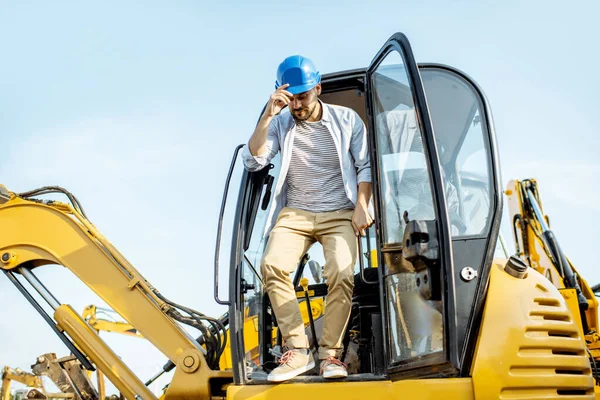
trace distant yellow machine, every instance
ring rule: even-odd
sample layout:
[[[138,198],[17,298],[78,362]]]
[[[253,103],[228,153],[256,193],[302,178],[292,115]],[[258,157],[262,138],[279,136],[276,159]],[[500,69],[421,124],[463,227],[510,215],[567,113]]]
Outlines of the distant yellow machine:
[[[472,400],[505,399],[599,399],[595,347],[586,343],[597,336],[597,303],[593,293],[542,229],[554,267],[522,260],[524,252],[502,259],[496,255],[504,199],[491,109],[481,89],[470,77],[454,68],[438,64],[417,64],[406,36],[396,33],[385,43],[368,68],[323,75],[321,100],[352,108],[368,127],[372,174],[375,225],[359,240],[359,254],[355,271],[351,313],[345,333],[343,359],[352,371],[348,378],[334,383],[321,378],[316,369],[281,385],[268,382],[267,373],[278,364],[284,342],[276,332],[277,324],[257,264],[265,250],[264,225],[273,204],[272,197],[284,183],[275,181],[280,164],[276,158],[262,171],[242,173],[234,218],[226,300],[218,283],[221,231],[231,180],[241,145],[236,148],[227,179],[216,238],[214,300],[229,307],[226,318],[214,318],[166,298],[91,224],[77,198],[61,187],[47,187],[19,194],[0,186],[0,269],[26,298],[88,371],[96,368],[104,373],[127,400],[158,399],[148,386],[156,377],[143,382],[70,305],[61,303],[36,276],[36,269],[55,263],[69,269],[140,334],[167,357],[175,372],[160,398],[171,399],[258,400],[265,399],[449,399]],[[307,282],[302,261],[291,278],[300,303],[305,302],[314,351],[318,344],[319,330],[313,315],[321,315],[319,298],[326,309],[328,286],[321,278]],[[190,290],[196,283],[169,274],[172,257],[157,249],[149,249],[164,266],[165,277]],[[184,191],[156,198],[165,210],[193,202]],[[176,258],[195,265],[206,258],[194,248],[182,248]],[[47,194],[67,196],[68,203],[47,199]],[[195,340],[181,324],[197,329],[201,334]],[[52,309],[51,315],[36,299],[40,298]],[[221,369],[223,360],[232,369]]]
[[[98,307],[94,305],[87,305],[82,313],[82,318],[94,329],[99,332],[101,331],[118,333],[139,338],[143,338],[143,336],[130,324],[124,321],[120,321],[114,318],[114,314],[116,314],[113,310],[106,308]],[[105,315],[105,318],[100,317],[101,314]]]
[[[40,390],[44,391],[44,387],[41,378],[32,374],[18,369],[13,369],[7,366],[5,366],[2,371],[2,385],[0,391],[0,400],[10,400],[10,391],[11,381],[19,382],[31,388],[42,389]]]
[[[38,357],[36,364],[32,365],[32,369],[33,373],[23,371],[19,369],[15,369],[5,366],[2,371],[2,385],[0,391],[0,400],[11,400],[11,381],[18,382],[28,387],[17,391],[15,397],[24,396],[23,399],[37,399],[41,400],[54,399],[98,400],[99,398],[95,390],[90,387],[91,383],[79,368],[79,362],[68,357],[59,360],[52,352]],[[44,386],[42,376],[48,376],[62,392],[58,393],[49,393]]]

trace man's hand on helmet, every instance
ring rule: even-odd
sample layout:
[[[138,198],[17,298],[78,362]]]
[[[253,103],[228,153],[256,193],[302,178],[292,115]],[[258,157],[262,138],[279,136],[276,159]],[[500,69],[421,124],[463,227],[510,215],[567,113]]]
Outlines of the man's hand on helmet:
[[[270,99],[266,109],[266,111],[269,117],[272,117],[276,115],[284,108],[289,104],[293,97],[293,96],[290,92],[286,90],[290,85],[288,84],[284,84],[275,91],[270,97]]]

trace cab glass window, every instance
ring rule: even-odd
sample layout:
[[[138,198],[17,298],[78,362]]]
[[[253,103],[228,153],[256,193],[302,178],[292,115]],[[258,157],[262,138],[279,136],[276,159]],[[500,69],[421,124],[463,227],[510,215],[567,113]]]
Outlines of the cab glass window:
[[[425,220],[432,221],[436,219],[427,160],[423,145],[422,134],[413,98],[413,93],[402,55],[396,51],[391,51],[373,73],[371,83],[375,125],[377,165],[379,173],[382,240],[381,247],[384,265],[384,283],[386,292],[389,333],[388,341],[389,357],[392,365],[443,350],[443,321],[440,301],[428,301],[423,298],[417,288],[417,276],[414,266],[402,257],[401,249],[406,220]]]
[[[492,178],[487,140],[488,136],[483,107],[480,97],[473,87],[456,74],[449,73],[442,69],[428,68],[421,73],[436,137],[436,144],[443,173],[444,184],[446,191],[446,200],[453,237],[486,235],[491,222],[492,206]]]

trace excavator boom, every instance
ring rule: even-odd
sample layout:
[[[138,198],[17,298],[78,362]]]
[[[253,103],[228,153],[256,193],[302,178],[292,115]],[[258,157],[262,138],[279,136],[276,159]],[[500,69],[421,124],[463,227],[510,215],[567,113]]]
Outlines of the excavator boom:
[[[65,331],[126,397],[133,399],[137,396],[150,399],[155,397],[104,342],[92,328],[69,306],[60,303],[33,274],[35,269],[50,264],[62,265],[70,270],[114,310],[128,322],[178,367],[174,377],[165,398],[208,398],[211,390],[210,382],[213,378],[226,383],[230,378],[229,372],[211,370],[208,363],[217,364],[220,348],[213,348],[209,354],[175,321],[187,322],[202,330],[207,338],[210,334],[202,322],[202,314],[167,300],[121,255],[87,218],[75,198],[71,196],[72,205],[51,201],[42,201],[35,199],[36,195],[58,191],[58,188],[46,188],[26,194],[17,195],[0,186],[0,224],[3,228],[0,233],[0,267],[16,285],[23,286],[18,276],[24,277],[42,296],[55,311],[53,321],[46,317],[47,322],[55,321],[59,331]],[[216,346],[225,347],[221,340]],[[206,340],[208,349],[211,342]]]

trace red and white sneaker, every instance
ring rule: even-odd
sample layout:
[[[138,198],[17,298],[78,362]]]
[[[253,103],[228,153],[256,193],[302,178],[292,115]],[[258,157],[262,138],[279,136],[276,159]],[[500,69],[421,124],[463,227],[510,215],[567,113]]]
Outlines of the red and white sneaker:
[[[282,382],[293,378],[312,369],[315,365],[312,354],[309,349],[295,349],[285,352],[279,361],[280,365],[269,374],[267,378],[269,382]]]
[[[344,378],[348,376],[347,367],[344,363],[334,357],[331,356],[326,359],[321,361],[320,368],[320,374],[325,378],[329,379]]]

